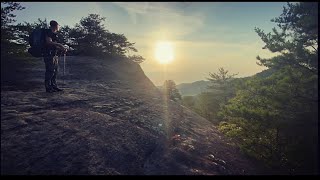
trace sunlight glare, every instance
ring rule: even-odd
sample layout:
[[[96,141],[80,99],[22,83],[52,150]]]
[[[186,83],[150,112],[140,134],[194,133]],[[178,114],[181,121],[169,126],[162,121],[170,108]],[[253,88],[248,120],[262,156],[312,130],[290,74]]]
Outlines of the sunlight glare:
[[[159,63],[163,64],[167,64],[173,61],[174,57],[173,48],[172,43],[171,43],[167,41],[161,41],[157,43],[155,49],[155,57]]]

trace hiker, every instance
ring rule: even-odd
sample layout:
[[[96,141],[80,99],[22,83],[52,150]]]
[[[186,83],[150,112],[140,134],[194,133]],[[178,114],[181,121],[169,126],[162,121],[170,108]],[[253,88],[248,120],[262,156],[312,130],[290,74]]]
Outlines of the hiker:
[[[45,84],[46,92],[52,93],[53,92],[63,91],[62,89],[58,88],[56,80],[57,75],[58,71],[58,53],[62,53],[66,54],[67,50],[62,44],[58,43],[57,42],[57,33],[59,30],[59,25],[56,21],[52,20],[51,22],[50,20],[50,27],[49,29],[45,29],[45,37],[44,58],[45,66],[46,70],[45,75]]]

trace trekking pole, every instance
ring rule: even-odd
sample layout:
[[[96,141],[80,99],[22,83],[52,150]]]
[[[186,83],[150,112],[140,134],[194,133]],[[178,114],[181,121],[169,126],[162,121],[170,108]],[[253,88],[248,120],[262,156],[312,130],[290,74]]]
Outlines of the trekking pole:
[[[64,53],[64,67],[63,74],[65,77],[65,59],[66,55]]]
[[[64,84],[65,76],[65,64],[66,54],[64,52],[64,62],[63,75],[64,76],[63,80],[63,84]]]

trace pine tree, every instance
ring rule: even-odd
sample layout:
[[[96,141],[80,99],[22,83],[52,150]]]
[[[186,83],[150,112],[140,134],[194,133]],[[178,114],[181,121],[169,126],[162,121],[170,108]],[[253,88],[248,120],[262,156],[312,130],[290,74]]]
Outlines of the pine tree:
[[[175,82],[172,80],[167,80],[164,82],[163,89],[164,93],[167,98],[172,100],[177,101],[182,100],[182,98],[179,92],[179,91],[176,86]]]

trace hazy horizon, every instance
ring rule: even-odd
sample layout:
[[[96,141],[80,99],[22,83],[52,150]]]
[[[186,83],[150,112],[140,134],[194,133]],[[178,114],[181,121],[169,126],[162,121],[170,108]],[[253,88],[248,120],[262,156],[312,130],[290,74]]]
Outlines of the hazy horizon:
[[[269,20],[279,16],[282,12],[285,2],[169,2],[81,2],[77,3],[71,2],[20,2],[26,9],[17,12],[17,23],[26,21],[33,22],[40,18],[49,20],[55,19],[59,24],[73,26],[90,13],[100,14],[101,16],[106,17],[105,26],[108,30],[115,33],[124,34],[130,42],[134,42],[139,54],[147,60],[140,65],[145,73],[154,84],[158,86],[163,84],[165,79],[173,79],[177,84],[195,82],[193,81],[206,80],[209,72],[216,72],[219,67],[223,67],[233,73],[238,73],[238,77],[246,77],[260,72],[266,68],[256,65],[256,56],[269,57],[271,53],[262,49],[263,43],[259,36],[254,32],[254,27],[258,27],[269,33],[276,25]],[[160,64],[156,59],[154,54],[156,43],[160,41],[167,41],[173,44],[173,58],[172,62],[166,65]]]

